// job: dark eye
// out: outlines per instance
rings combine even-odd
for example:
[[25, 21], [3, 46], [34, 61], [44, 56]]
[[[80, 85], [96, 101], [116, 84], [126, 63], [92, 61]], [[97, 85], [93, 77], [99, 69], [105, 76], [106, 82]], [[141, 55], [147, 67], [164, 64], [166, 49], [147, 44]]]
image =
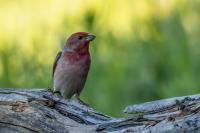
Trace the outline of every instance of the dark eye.
[[78, 39], [78, 40], [82, 40], [83, 38], [83, 36], [79, 36]]

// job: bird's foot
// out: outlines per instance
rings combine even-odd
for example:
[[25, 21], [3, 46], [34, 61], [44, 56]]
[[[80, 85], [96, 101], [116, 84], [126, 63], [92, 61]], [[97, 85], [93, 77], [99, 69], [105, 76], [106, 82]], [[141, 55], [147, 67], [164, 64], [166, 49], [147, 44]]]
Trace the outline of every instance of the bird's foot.
[[52, 91], [52, 88], [51, 87], [47, 87], [47, 90]]
[[59, 98], [62, 98], [62, 96], [60, 92], [58, 91], [53, 91], [53, 94]]
[[89, 104], [88, 104], [83, 101], [77, 96], [78, 97], [76, 97], [79, 103], [88, 107], [89, 107]]

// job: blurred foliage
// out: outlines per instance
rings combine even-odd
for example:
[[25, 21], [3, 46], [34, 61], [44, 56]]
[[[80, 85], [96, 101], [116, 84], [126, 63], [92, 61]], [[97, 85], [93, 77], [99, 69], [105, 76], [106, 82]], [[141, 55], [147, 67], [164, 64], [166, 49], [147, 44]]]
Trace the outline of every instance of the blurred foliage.
[[191, 1], [185, 0], [112, 0], [107, 1], [99, 0], [44, 0], [40, 1], [36, 0], [29, 1], [25, 0], [0, 0], [0, 87], [29, 88], [44, 88], [52, 86], [52, 81], [51, 74], [53, 61], [57, 53], [63, 46], [67, 37], [71, 34], [78, 31], [87, 31], [94, 34], [98, 37], [92, 44], [90, 48], [92, 59], [92, 65], [86, 85], [81, 97], [93, 107], [102, 112], [115, 116], [122, 116], [122, 110], [126, 105], [168, 97], [185, 95], [198, 93], [200, 89], [200, 43], [200, 29], [199, 25], [200, 19], [200, 1], [196, 0]]

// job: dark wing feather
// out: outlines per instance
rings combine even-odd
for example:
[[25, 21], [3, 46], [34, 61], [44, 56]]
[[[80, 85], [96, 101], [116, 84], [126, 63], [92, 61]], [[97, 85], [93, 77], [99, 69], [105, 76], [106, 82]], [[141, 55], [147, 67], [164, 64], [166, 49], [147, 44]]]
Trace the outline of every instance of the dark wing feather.
[[56, 57], [54, 62], [53, 67], [52, 77], [54, 77], [54, 73], [57, 65], [57, 63], [60, 58], [62, 54], [61, 50], [60, 53], [59, 51]]

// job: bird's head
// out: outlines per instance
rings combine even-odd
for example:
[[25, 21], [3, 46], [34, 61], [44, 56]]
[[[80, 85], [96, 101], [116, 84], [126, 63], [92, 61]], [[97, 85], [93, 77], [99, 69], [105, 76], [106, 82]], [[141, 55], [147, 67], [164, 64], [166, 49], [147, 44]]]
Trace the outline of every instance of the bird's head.
[[67, 41], [65, 47], [66, 48], [70, 51], [77, 52], [88, 52], [89, 45], [90, 41], [94, 40], [96, 37], [93, 35], [89, 33], [85, 32], [78, 32], [73, 34], [67, 39]]

